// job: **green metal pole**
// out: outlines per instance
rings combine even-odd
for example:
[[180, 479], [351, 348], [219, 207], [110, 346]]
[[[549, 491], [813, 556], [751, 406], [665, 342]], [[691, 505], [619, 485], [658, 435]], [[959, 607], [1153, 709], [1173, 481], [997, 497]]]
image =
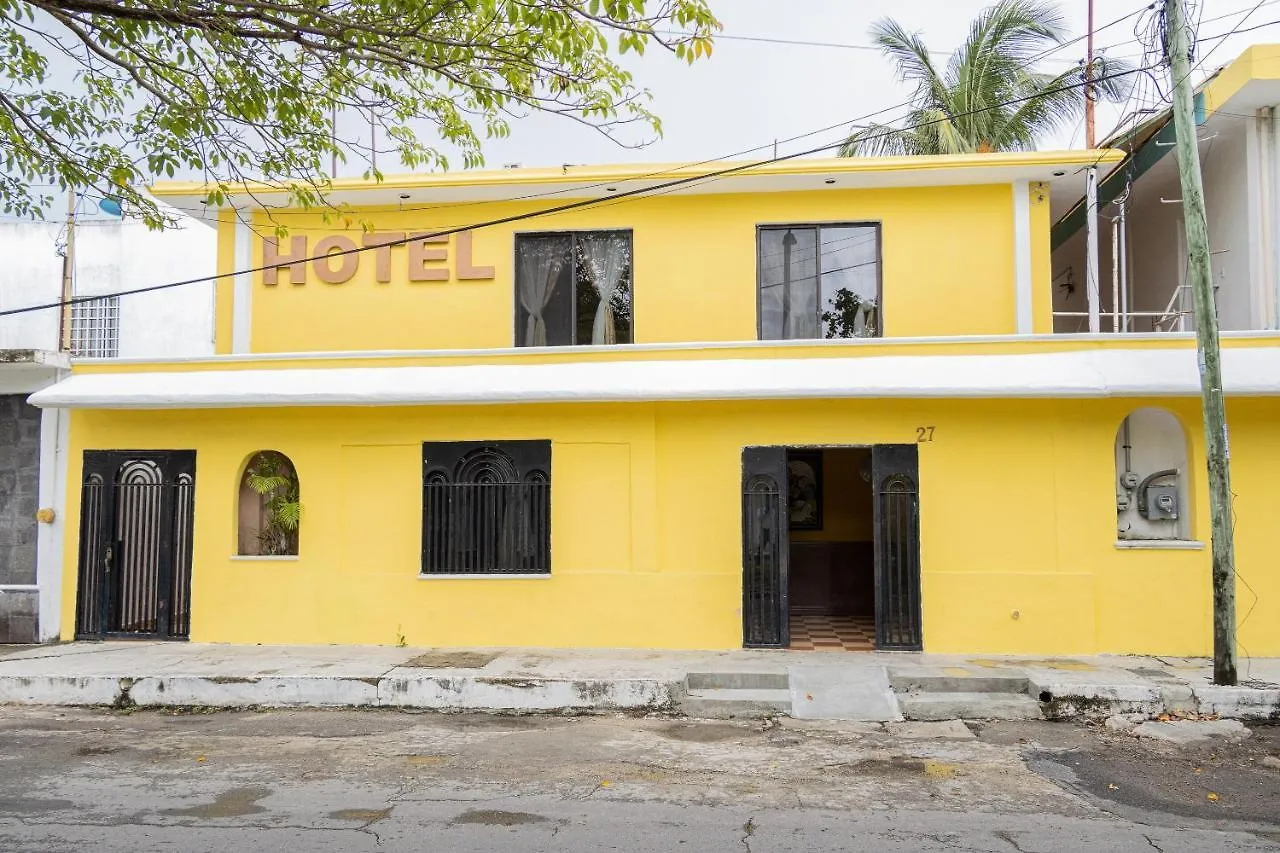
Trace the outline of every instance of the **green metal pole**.
[[1170, 69], [1174, 83], [1173, 109], [1185, 228], [1189, 255], [1189, 276], [1193, 295], [1202, 396], [1211, 519], [1214, 663], [1214, 684], [1236, 685], [1237, 677], [1234, 553], [1228, 440], [1221, 368], [1217, 312], [1213, 295], [1211, 259], [1190, 73], [1191, 38], [1184, 0], [1167, 0], [1165, 9]]

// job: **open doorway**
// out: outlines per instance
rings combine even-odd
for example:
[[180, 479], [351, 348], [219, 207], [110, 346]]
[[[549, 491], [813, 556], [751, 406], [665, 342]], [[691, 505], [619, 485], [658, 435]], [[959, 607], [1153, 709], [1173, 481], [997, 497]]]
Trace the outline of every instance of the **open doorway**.
[[917, 445], [877, 445], [873, 447], [843, 446], [813, 447], [747, 447], [743, 454], [743, 646], [805, 650], [868, 651], [875, 649], [917, 650], [922, 648], [919, 543], [918, 452]]
[[788, 448], [789, 603], [790, 649], [868, 651], [875, 649], [875, 603], [873, 513], [870, 448], [852, 447]]

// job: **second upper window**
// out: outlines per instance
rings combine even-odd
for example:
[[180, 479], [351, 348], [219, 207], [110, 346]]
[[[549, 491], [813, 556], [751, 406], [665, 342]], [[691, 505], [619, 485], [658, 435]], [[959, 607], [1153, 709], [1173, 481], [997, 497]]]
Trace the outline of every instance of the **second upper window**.
[[836, 224], [822, 225], [767, 226], [759, 228], [757, 258], [759, 335], [762, 340], [872, 337], [880, 335], [880, 228], [874, 224]]
[[630, 231], [612, 230], [521, 235], [516, 238], [516, 320], [515, 339], [517, 346], [602, 345], [631, 343], [633, 339], [632, 312], [632, 236]]

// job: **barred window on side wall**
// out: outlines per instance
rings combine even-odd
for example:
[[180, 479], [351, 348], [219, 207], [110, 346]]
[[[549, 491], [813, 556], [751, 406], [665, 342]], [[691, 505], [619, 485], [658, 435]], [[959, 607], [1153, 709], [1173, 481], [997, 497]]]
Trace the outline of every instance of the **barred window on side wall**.
[[71, 304], [70, 327], [70, 350], [73, 357], [82, 358], [116, 358], [119, 351], [119, 319], [120, 297], [112, 296], [78, 302]]

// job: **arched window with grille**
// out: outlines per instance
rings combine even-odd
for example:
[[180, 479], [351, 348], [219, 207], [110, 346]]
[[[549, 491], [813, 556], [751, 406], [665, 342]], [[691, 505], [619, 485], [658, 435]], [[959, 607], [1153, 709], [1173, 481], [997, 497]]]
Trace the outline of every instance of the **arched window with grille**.
[[302, 509], [299, 480], [295, 467], [287, 455], [275, 450], [263, 450], [253, 453], [246, 462], [239, 483], [237, 553], [242, 556], [281, 557], [298, 555]]
[[423, 444], [423, 513], [422, 574], [465, 574], [545, 575], [550, 573], [550, 480], [551, 442], [547, 441], [508, 441], [500, 442], [436, 442]]

